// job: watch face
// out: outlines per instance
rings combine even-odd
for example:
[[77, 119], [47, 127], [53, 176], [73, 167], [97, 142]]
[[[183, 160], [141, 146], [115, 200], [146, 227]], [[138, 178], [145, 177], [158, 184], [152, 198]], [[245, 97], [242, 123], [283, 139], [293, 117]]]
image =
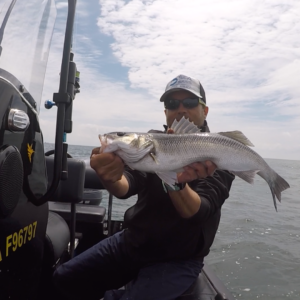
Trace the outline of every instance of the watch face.
[[178, 187], [174, 190], [183, 190], [185, 188], [186, 184], [187, 183], [177, 183], [173, 186]]
[[175, 183], [175, 184], [171, 186], [162, 181], [162, 184], [165, 191], [167, 194], [167, 191], [176, 191], [183, 190], [185, 188], [186, 184], [187, 183]]

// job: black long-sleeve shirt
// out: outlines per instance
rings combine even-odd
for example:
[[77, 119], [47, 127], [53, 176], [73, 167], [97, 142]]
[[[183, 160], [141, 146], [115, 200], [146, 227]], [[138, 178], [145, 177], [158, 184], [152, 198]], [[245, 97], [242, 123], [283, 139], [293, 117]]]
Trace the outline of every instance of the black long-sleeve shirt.
[[129, 182], [129, 190], [125, 198], [138, 194], [138, 199], [136, 204], [131, 207], [126, 211], [124, 219], [126, 228], [125, 235], [126, 247], [131, 256], [143, 261], [149, 261], [180, 259], [193, 257], [202, 258], [207, 255], [212, 244], [219, 224], [221, 213], [221, 207], [229, 195], [229, 189], [235, 176], [225, 171], [217, 170], [213, 176], [202, 180], [196, 180], [188, 184], [201, 197], [201, 204], [197, 213], [189, 218], [182, 218], [175, 208], [169, 195], [164, 191], [161, 180], [158, 175], [127, 170], [125, 175]]
[[221, 214], [221, 208], [224, 202], [229, 196], [229, 192], [234, 176], [230, 172], [219, 170], [215, 171], [214, 175], [203, 179], [193, 181], [187, 184], [201, 197], [201, 204], [197, 213], [189, 218], [184, 218], [180, 216], [173, 204], [169, 194], [165, 192], [160, 178], [155, 174], [146, 173], [132, 170], [126, 167], [125, 176], [129, 183], [129, 189], [127, 194], [123, 198], [127, 198], [137, 194], [138, 198], [137, 202], [125, 212], [124, 220], [125, 224], [125, 245], [129, 254], [135, 259], [140, 261], [151, 262], [195, 257], [201, 259], [207, 255], [215, 237], [219, 225]]

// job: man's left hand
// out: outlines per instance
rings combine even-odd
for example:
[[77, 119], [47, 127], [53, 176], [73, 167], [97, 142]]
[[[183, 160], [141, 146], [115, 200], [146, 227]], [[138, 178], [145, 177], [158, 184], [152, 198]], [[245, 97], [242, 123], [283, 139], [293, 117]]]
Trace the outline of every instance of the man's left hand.
[[206, 162], [197, 162], [192, 164], [185, 167], [183, 172], [177, 174], [178, 182], [180, 183], [185, 182], [189, 182], [198, 179], [202, 179], [207, 177], [208, 176], [212, 176], [215, 171], [217, 167], [213, 162], [209, 161], [204, 161]]

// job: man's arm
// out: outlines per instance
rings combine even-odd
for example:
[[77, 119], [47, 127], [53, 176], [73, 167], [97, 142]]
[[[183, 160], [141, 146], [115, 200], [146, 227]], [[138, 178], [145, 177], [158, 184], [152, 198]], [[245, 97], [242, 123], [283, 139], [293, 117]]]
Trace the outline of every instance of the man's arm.
[[113, 153], [99, 153], [99, 148], [97, 148], [92, 151], [91, 159], [90, 157], [90, 163], [91, 167], [95, 170], [101, 182], [106, 189], [112, 194], [117, 197], [122, 197], [126, 195], [129, 188], [129, 184], [125, 176], [123, 175], [124, 171], [124, 164], [122, 160], [117, 156]]
[[199, 195], [192, 190], [187, 184], [184, 189], [180, 191], [169, 191], [169, 195], [172, 201], [174, 206], [182, 218], [189, 218], [196, 214], [200, 208], [201, 203], [201, 199]]
[[[199, 210], [201, 205], [201, 197], [186, 184], [185, 188], [179, 191], [169, 191], [169, 194], [174, 206], [182, 218], [189, 218], [196, 214]], [[208, 161], [203, 164], [201, 163], [195, 163], [185, 168], [184, 167], [184, 172], [178, 174], [178, 182], [189, 182], [198, 179], [206, 178], [208, 176], [212, 175], [216, 169], [216, 165], [210, 161]]]

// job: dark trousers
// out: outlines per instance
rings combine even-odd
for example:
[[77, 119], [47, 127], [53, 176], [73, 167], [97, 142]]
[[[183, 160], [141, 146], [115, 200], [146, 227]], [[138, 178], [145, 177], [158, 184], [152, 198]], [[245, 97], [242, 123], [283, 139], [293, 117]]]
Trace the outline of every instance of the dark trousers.
[[[203, 266], [202, 262], [193, 259], [187, 260], [180, 260], [164, 262], [148, 265], [133, 260], [126, 252], [124, 242], [124, 236], [123, 232], [119, 232], [111, 237], [107, 238], [76, 257], [60, 266], [55, 272], [53, 277], [54, 283], [57, 289], [63, 296], [73, 300], [98, 300], [104, 296], [104, 300], [174, 300], [186, 291], [194, 282], [200, 273]], [[124, 291], [116, 291], [121, 287], [131, 282], [130, 287]]]

